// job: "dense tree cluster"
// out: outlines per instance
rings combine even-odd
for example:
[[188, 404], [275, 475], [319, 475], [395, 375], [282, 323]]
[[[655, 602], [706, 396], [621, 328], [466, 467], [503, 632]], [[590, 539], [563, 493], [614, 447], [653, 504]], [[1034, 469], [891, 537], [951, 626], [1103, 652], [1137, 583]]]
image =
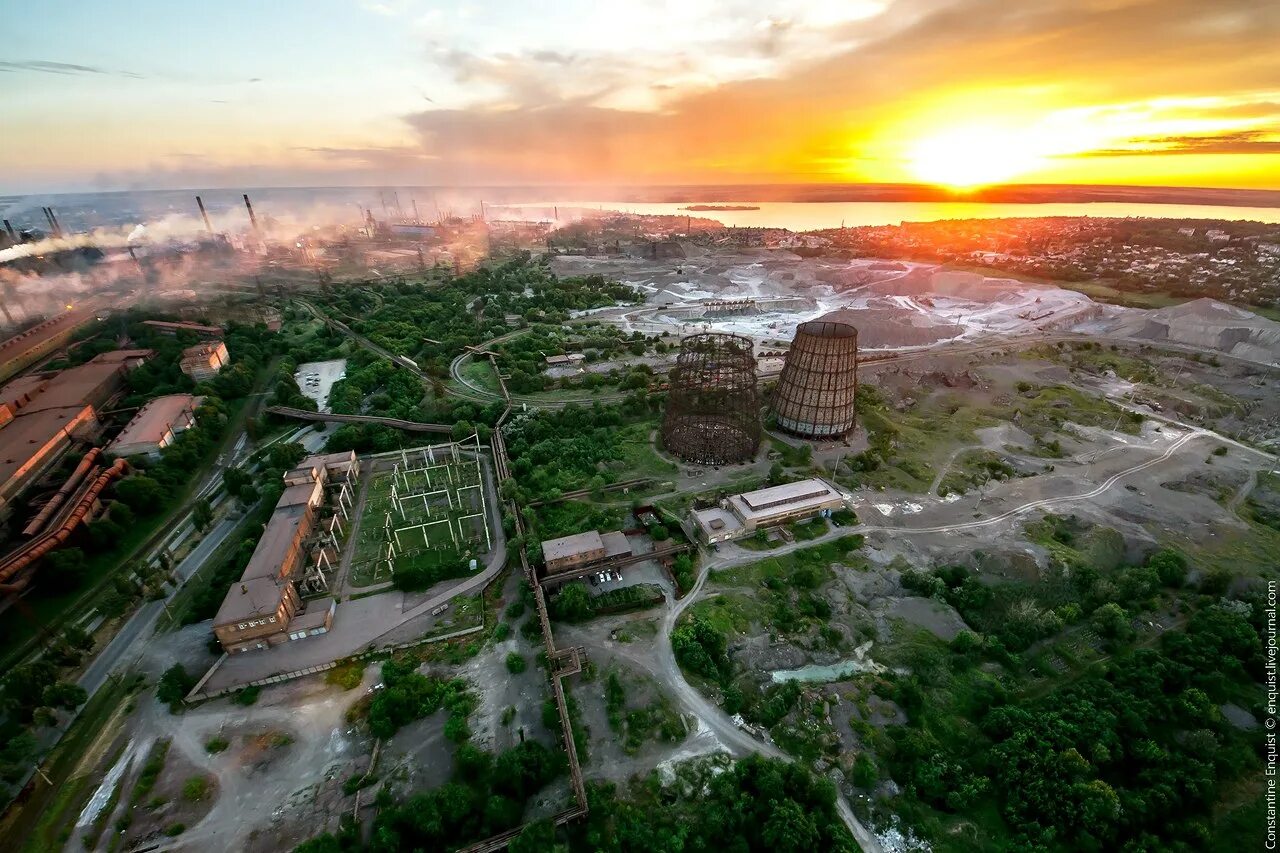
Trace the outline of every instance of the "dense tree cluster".
[[[797, 765], [751, 756], [711, 779], [695, 795], [682, 797], [675, 789], [661, 787], [653, 776], [622, 798], [611, 785], [589, 787], [590, 813], [585, 822], [566, 827], [568, 850], [604, 853], [650, 853], [654, 851], [699, 851], [722, 850], [737, 853], [836, 853], [858, 849], [836, 812], [834, 786]], [[536, 825], [527, 832], [545, 834], [545, 829]], [[529, 850], [549, 848], [522, 847], [513, 849]]]
[[[906, 795], [944, 813], [984, 814], [984, 803], [995, 803], [1004, 827], [987, 826], [989, 832], [1011, 833], [1026, 849], [1205, 849], [1210, 841], [1207, 817], [1223, 786], [1258, 767], [1258, 734], [1233, 727], [1218, 709], [1223, 702], [1257, 703], [1252, 686], [1262, 673], [1260, 617], [1255, 609], [1253, 624], [1235, 608], [1212, 604], [1194, 613], [1184, 631], [1165, 632], [1154, 647], [1125, 650], [1110, 661], [1040, 696], [1011, 694], [998, 683], [977, 677], [965, 693], [967, 723], [941, 716], [930, 696], [932, 688], [917, 675], [899, 682], [894, 696], [913, 718], [910, 725], [889, 730], [893, 745], [889, 766], [895, 779], [906, 783]], [[961, 654], [973, 648], [970, 640], [957, 640]]]
[[368, 722], [371, 732], [381, 739], [391, 738], [403, 725], [430, 715], [443, 708], [449, 709], [451, 728], [446, 728], [446, 735], [453, 733], [451, 740], [462, 741], [469, 737], [465, 722], [475, 705], [475, 698], [469, 692], [465, 681], [458, 679], [442, 679], [430, 677], [417, 672], [414, 660], [392, 660], [385, 662], [382, 668], [383, 688], [375, 693], [368, 707]]

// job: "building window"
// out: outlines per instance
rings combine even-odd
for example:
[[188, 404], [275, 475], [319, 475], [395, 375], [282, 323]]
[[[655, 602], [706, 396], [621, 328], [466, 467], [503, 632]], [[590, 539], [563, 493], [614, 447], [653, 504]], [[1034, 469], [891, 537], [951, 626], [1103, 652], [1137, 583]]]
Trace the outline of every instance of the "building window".
[[248, 626], [247, 624], [243, 623], [239, 623], [237, 626], [238, 630], [245, 630]]
[[275, 616], [271, 616], [270, 618], [269, 616], [269, 622], [274, 623], [278, 620], [276, 618]]

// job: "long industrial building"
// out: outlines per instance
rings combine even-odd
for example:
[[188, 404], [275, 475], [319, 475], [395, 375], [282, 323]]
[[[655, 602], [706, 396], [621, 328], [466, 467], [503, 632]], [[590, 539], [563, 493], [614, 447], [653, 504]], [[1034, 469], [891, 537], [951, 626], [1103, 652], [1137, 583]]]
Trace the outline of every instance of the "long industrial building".
[[318, 528], [320, 509], [325, 503], [325, 485], [337, 477], [352, 478], [358, 474], [358, 462], [353, 452], [310, 457], [283, 477], [286, 486], [241, 577], [228, 592], [214, 620], [213, 632], [227, 653], [241, 653], [328, 632], [336, 610], [336, 600], [327, 597], [304, 604], [296, 588], [313, 550], [322, 551], [329, 547]]
[[748, 536], [760, 529], [829, 513], [849, 507], [852, 497], [820, 477], [730, 496], [715, 507], [693, 511], [692, 519], [704, 540], [711, 544]]
[[122, 389], [125, 374], [138, 360], [113, 360], [99, 357], [83, 365], [51, 374], [34, 374], [21, 377], [0, 388], [0, 518], [8, 517], [13, 499], [60, 458], [74, 440], [91, 440], [97, 437], [101, 429], [97, 412]]
[[79, 328], [94, 317], [93, 311], [86, 309], [68, 311], [46, 320], [0, 343], [0, 383], [7, 380], [56, 350], [68, 342]]
[[188, 394], [176, 394], [158, 397], [144, 404], [117, 437], [107, 448], [108, 452], [120, 457], [143, 455], [158, 459], [162, 450], [173, 443], [177, 436], [195, 424], [195, 411], [202, 399]]

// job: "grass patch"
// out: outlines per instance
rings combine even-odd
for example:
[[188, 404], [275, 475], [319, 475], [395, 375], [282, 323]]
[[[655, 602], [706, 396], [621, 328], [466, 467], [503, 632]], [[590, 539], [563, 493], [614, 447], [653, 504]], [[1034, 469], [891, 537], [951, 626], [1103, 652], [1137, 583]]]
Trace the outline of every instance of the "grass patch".
[[325, 682], [339, 687], [345, 690], [353, 689], [361, 684], [366, 666], [366, 661], [358, 659], [351, 659], [340, 663], [325, 673]]

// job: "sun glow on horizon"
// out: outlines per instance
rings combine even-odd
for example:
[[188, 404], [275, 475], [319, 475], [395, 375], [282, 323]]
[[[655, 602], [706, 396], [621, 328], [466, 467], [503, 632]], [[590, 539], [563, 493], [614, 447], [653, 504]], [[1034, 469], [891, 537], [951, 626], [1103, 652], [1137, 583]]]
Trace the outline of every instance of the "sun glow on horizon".
[[921, 139], [909, 147], [906, 157], [907, 167], [916, 178], [924, 182], [959, 190], [968, 190], [1017, 178], [1042, 168], [1054, 152], [1032, 134], [998, 127], [974, 125], [949, 129]]

